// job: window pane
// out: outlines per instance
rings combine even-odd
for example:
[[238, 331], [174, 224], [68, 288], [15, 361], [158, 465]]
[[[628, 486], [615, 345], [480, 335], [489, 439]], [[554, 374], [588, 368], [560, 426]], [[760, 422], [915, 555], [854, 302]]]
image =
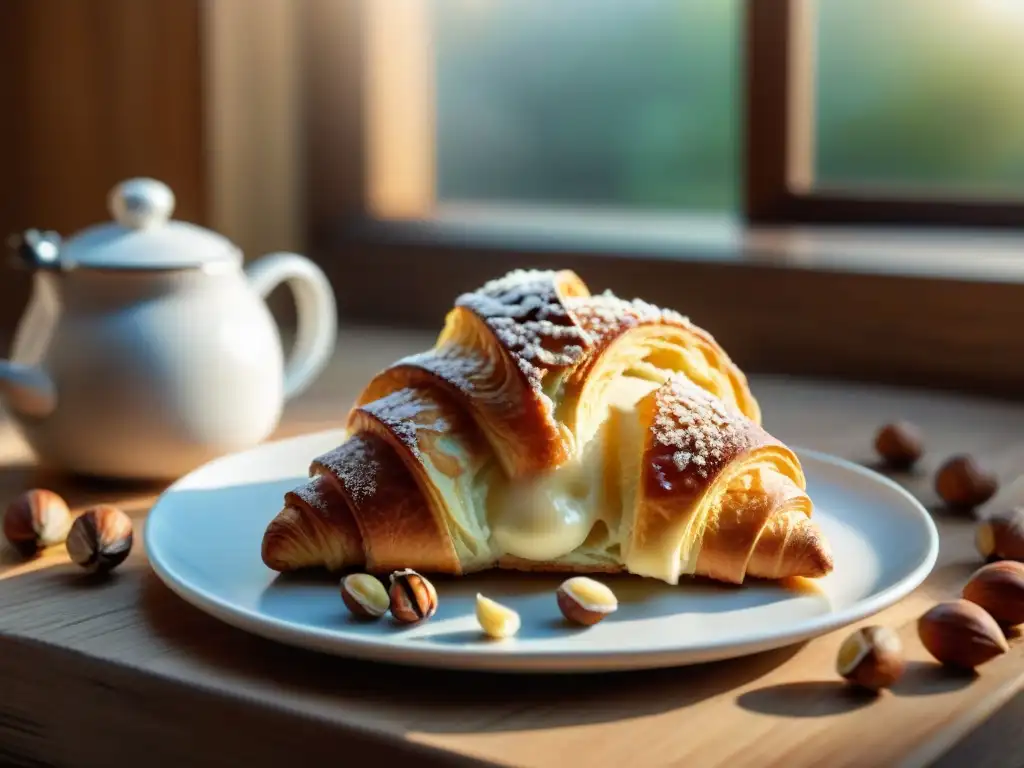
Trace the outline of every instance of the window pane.
[[817, 144], [816, 181], [821, 186], [881, 185], [960, 193], [1024, 193], [1024, 0], [818, 0]]
[[738, 176], [739, 0], [434, 0], [437, 71], [438, 196], [442, 200], [492, 200], [610, 205], [656, 208], [728, 209], [736, 205]]

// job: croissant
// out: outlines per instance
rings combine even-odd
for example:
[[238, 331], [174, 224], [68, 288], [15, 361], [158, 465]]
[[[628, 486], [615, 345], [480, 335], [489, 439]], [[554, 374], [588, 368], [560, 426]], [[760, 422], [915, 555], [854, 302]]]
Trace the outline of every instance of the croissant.
[[689, 574], [739, 584], [746, 578], [821, 577], [833, 569], [828, 544], [816, 524], [797, 455], [760, 427], [761, 413], [745, 377], [712, 336], [676, 312], [606, 294], [594, 296], [574, 272], [515, 271], [457, 299], [432, 350], [397, 361], [369, 381], [348, 416], [345, 442], [311, 462], [309, 482], [285, 494], [283, 509], [269, 525], [262, 540], [262, 560], [273, 570], [362, 568], [377, 574], [402, 568], [459, 575], [492, 568], [593, 573], [627, 572], [675, 584]]

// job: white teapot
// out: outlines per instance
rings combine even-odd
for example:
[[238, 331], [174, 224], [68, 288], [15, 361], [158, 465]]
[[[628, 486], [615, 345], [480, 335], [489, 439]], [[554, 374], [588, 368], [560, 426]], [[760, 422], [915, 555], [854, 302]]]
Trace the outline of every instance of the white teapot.
[[[10, 360], [0, 360], [0, 398], [42, 464], [78, 474], [129, 479], [170, 479], [224, 453], [251, 447], [268, 437], [278, 425], [284, 402], [304, 390], [322, 370], [333, 352], [336, 335], [335, 299], [323, 272], [306, 258], [292, 253], [272, 253], [243, 267], [242, 255], [230, 241], [207, 229], [171, 219], [175, 199], [169, 187], [153, 179], [131, 179], [113, 188], [108, 201], [114, 221], [90, 227], [64, 242], [54, 233], [30, 230], [12, 242], [17, 259], [35, 272], [32, 298], [15, 334]], [[298, 331], [294, 348], [285, 364], [280, 334], [263, 297], [283, 281], [292, 289], [297, 305]]]

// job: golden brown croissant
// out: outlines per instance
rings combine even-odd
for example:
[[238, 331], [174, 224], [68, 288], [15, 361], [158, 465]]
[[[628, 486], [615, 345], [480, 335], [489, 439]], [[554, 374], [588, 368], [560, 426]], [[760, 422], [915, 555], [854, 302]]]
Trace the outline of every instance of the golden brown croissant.
[[458, 299], [433, 349], [401, 360], [377, 375], [366, 387], [349, 416], [346, 442], [312, 462], [309, 482], [286, 495], [284, 509], [268, 526], [263, 542], [263, 562], [278, 572], [322, 565], [334, 570], [356, 567], [379, 573], [402, 568], [459, 575], [496, 567], [542, 571], [629, 572], [674, 583], [689, 573], [740, 584], [746, 577], [822, 576], [833, 568], [827, 543], [811, 519], [812, 506], [797, 456], [759, 427], [760, 411], [743, 374], [710, 335], [677, 313], [606, 294], [594, 297], [573, 272], [516, 271]]

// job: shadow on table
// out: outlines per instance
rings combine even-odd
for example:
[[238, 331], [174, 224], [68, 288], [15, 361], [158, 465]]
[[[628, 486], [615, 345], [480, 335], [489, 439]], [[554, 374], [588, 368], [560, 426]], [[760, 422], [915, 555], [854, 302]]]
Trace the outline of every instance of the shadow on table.
[[[794, 655], [801, 646], [793, 646], [740, 659], [675, 669], [572, 675], [507, 674], [435, 670], [344, 659], [278, 644], [237, 630], [205, 615], [175, 596], [152, 573], [146, 573], [141, 592], [141, 610], [155, 633], [165, 642], [191, 654], [231, 678], [239, 678], [283, 696], [296, 692], [329, 703], [337, 700], [387, 702], [401, 721], [400, 711], [407, 708], [417, 730], [454, 733], [487, 730], [546, 729], [639, 717], [683, 708], [761, 678]], [[429, 719], [423, 717], [424, 708], [432, 714]]]
[[903, 485], [914, 483], [925, 482], [930, 479], [930, 474], [919, 466], [907, 468], [895, 468], [890, 466], [884, 461], [875, 457], [860, 457], [851, 459], [856, 463]]
[[0, 537], [0, 566], [21, 564], [25, 558], [14, 550], [7, 542]]
[[876, 697], [873, 693], [852, 687], [841, 680], [822, 680], [793, 682], [768, 686], [743, 693], [737, 699], [738, 705], [744, 709], [758, 713], [789, 717], [815, 717], [832, 715], [851, 711], [870, 704]]
[[944, 667], [936, 662], [922, 661], [909, 661], [903, 676], [891, 690], [893, 694], [900, 696], [920, 696], [945, 693], [959, 690], [969, 685], [977, 679], [978, 673], [971, 670], [960, 670]]
[[937, 663], [910, 661], [902, 678], [889, 691], [878, 694], [852, 686], [839, 679], [795, 682], [769, 686], [748, 691], [737, 698], [737, 704], [748, 711], [791, 718], [809, 718], [833, 715], [851, 711], [867, 706], [878, 700], [879, 696], [923, 696], [959, 690], [967, 686], [977, 677], [976, 673], [946, 669]]

